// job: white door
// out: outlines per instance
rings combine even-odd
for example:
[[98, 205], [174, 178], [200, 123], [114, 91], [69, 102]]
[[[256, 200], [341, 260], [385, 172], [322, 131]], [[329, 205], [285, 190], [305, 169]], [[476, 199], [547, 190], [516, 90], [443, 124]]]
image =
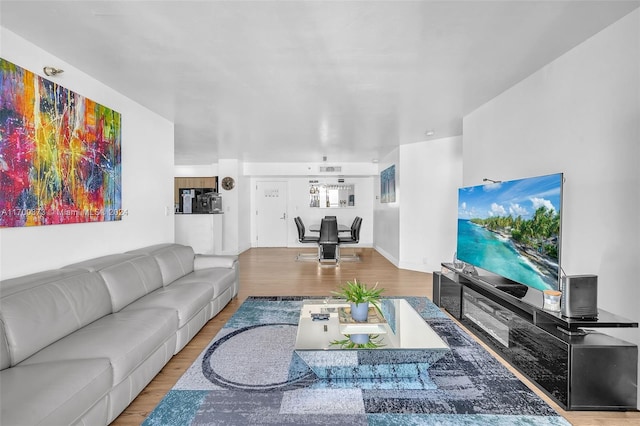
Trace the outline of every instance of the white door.
[[287, 182], [269, 181], [257, 182], [256, 189], [256, 207], [257, 247], [286, 247], [288, 240], [287, 229], [288, 231], [287, 200]]

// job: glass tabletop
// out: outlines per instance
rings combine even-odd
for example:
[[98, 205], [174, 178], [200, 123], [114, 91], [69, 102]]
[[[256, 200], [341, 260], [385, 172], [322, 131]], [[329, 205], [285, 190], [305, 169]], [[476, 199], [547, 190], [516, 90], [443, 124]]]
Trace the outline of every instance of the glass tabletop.
[[[351, 231], [351, 227], [346, 225], [338, 224], [338, 232], [349, 232]], [[309, 231], [314, 232], [320, 232], [321, 225], [319, 224], [311, 224], [309, 227]]]
[[369, 334], [376, 343], [375, 350], [420, 349], [450, 349], [447, 345], [405, 299], [384, 298], [380, 304], [382, 315], [370, 308], [370, 321], [361, 323], [356, 323], [345, 320], [350, 304], [341, 299], [319, 299], [303, 301], [295, 346], [295, 350], [345, 350], [341, 345], [331, 343], [343, 340], [353, 334]]

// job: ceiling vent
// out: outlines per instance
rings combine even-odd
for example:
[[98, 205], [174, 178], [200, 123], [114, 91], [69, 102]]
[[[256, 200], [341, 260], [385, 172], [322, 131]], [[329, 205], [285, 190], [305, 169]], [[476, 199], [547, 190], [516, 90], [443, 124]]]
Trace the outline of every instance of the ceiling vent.
[[320, 166], [320, 172], [341, 172], [341, 166]]

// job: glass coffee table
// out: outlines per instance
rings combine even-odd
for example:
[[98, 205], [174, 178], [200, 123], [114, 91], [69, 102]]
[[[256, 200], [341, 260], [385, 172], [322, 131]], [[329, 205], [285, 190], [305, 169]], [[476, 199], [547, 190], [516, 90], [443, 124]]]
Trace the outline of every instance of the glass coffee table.
[[[369, 321], [362, 323], [349, 322], [346, 314], [350, 305], [343, 300], [337, 299], [316, 299], [303, 301], [296, 339], [295, 352], [319, 378], [340, 379], [370, 379], [396, 377], [416, 377], [427, 374], [427, 368], [451, 351], [449, 347], [405, 299], [381, 299], [381, 315], [370, 308]], [[352, 348], [334, 342], [347, 341], [351, 335], [370, 335], [374, 347], [360, 347]]]

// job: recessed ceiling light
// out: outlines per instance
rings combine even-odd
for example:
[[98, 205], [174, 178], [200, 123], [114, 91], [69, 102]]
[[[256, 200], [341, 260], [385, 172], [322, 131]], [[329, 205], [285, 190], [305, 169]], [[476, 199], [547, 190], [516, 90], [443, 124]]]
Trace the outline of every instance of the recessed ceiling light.
[[425, 131], [425, 136], [430, 137], [434, 135], [435, 135], [435, 131], [432, 129], [430, 130]]

